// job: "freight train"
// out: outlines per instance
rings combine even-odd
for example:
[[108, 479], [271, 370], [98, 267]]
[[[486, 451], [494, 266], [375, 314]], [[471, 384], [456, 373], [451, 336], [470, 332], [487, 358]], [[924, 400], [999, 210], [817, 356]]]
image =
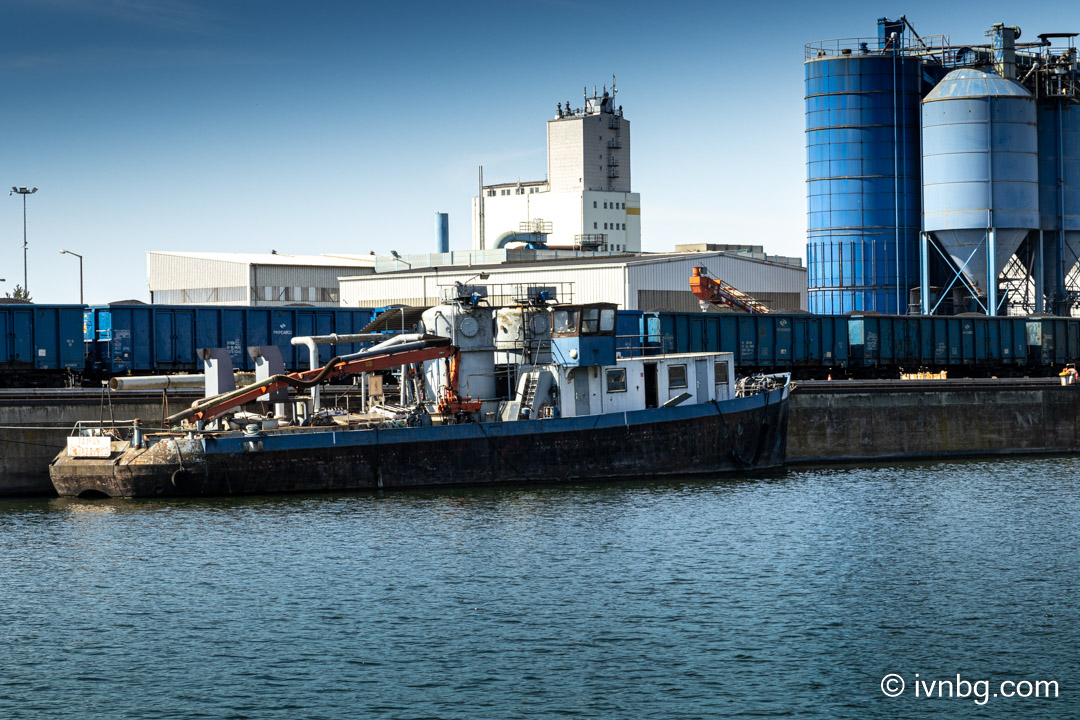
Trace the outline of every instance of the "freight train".
[[624, 311], [619, 315], [621, 353], [641, 353], [727, 351], [734, 352], [736, 366], [742, 373], [791, 371], [799, 379], [852, 378], [897, 378], [901, 372], [946, 371], [950, 377], [1051, 376], [1080, 357], [1080, 318], [1045, 317], [921, 316], [698, 313], [635, 313]]
[[[247, 347], [274, 344], [280, 348], [287, 369], [291, 371], [308, 367], [308, 349], [290, 345], [293, 336], [358, 333], [377, 315], [378, 309], [294, 307], [176, 306], [137, 304], [116, 304], [97, 306], [21, 304], [0, 304], [0, 387], [61, 387], [75, 385], [84, 379], [97, 381], [119, 375], [165, 374], [202, 371], [202, 362], [196, 351], [201, 348], [226, 348], [236, 370], [254, 370], [254, 362], [247, 352]], [[320, 346], [320, 361], [329, 361], [333, 352], [346, 353], [360, 349], [361, 345]]]
[[[946, 370], [950, 377], [1053, 376], [1080, 358], [1080, 318], [1045, 317], [921, 316], [699, 313], [620, 311], [618, 317], [619, 352], [625, 355], [722, 351], [733, 352], [739, 373], [790, 372], [798, 379], [851, 378], [896, 378], [902, 372]], [[278, 345], [290, 371], [308, 367], [308, 350], [290, 345], [292, 336], [359, 333], [381, 309], [289, 307], [186, 306], [116, 304], [104, 306], [0, 304], [0, 386], [62, 386], [119, 375], [197, 372], [203, 368], [197, 348], [226, 347], [237, 370], [252, 370], [253, 362], [246, 350], [249, 346]], [[331, 354], [358, 351], [359, 345], [320, 346], [320, 361], [329, 361]]]

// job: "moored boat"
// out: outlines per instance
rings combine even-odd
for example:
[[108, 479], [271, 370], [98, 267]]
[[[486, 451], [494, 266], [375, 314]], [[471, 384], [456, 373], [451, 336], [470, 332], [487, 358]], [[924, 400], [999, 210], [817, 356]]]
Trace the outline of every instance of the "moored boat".
[[[169, 418], [170, 430], [152, 431], [133, 426], [129, 438], [94, 431], [88, 438], [78, 438], [50, 464], [50, 477], [60, 496], [145, 497], [335, 491], [469, 484], [559, 482], [582, 480], [705, 475], [776, 468], [785, 462], [790, 377], [784, 375], [735, 380], [731, 353], [672, 354], [615, 358], [614, 307], [603, 305], [560, 306], [535, 310], [544, 322], [523, 322], [541, 335], [524, 344], [513, 368], [513, 392], [499, 400], [487, 378], [497, 351], [498, 328], [490, 309], [459, 302], [433, 309], [424, 326], [440, 336], [421, 336], [330, 361], [325, 367], [291, 375], [270, 375], [253, 385], [213, 397]], [[290, 386], [301, 389], [334, 376], [406, 366], [402, 378], [412, 377], [395, 420], [372, 413], [328, 416], [327, 426], [302, 426], [249, 416], [231, 419], [228, 413]]]

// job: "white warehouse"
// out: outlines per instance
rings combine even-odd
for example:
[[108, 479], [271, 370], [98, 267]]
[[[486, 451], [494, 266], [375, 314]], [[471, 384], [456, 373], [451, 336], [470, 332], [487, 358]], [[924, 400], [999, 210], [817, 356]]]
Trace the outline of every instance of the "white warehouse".
[[445, 266], [340, 278], [341, 304], [346, 307], [375, 307], [393, 305], [424, 307], [440, 304], [443, 290], [456, 282], [490, 286], [492, 295], [497, 295], [496, 288], [515, 286], [547, 286], [559, 288], [561, 302], [611, 302], [626, 310], [663, 311], [700, 311], [698, 302], [688, 288], [693, 266], [704, 265], [712, 277], [720, 278], [768, 305], [772, 310], [805, 310], [807, 306], [807, 273], [804, 267], [791, 263], [724, 252], [683, 252], [639, 255], [610, 256], [489, 265]]
[[314, 306], [339, 307], [339, 278], [374, 273], [376, 258], [372, 256], [263, 254], [210, 252], [148, 251], [147, 256], [148, 282], [152, 304], [212, 304], [249, 306], [294, 304], [301, 303]]

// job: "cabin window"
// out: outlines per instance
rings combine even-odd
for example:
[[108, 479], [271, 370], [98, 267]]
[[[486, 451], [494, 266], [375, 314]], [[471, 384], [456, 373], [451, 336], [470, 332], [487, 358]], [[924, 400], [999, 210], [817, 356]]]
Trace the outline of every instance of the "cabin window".
[[585, 308], [582, 312], [582, 317], [581, 330], [582, 334], [595, 334], [599, 331], [600, 313], [600, 308]]
[[607, 380], [607, 393], [626, 392], [627, 387], [626, 384], [626, 368], [617, 368], [606, 370]]
[[715, 383], [719, 386], [725, 386], [729, 383], [728, 366], [728, 362], [725, 360], [714, 362]]
[[669, 389], [678, 389], [687, 387], [687, 375], [685, 363], [678, 365], [672, 365], [668, 367], [668, 383]]
[[615, 327], [615, 310], [611, 308], [601, 309], [600, 320], [600, 332], [605, 333], [614, 331]]
[[553, 332], [557, 334], [564, 334], [575, 333], [577, 329], [579, 317], [579, 311], [575, 310], [556, 310], [553, 314]]

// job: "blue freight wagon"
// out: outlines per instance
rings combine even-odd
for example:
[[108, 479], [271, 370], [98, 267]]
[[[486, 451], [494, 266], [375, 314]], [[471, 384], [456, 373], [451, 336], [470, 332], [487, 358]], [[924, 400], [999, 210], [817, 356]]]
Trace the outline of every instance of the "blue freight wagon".
[[[249, 346], [277, 345], [289, 370], [306, 369], [309, 365], [308, 349], [291, 345], [293, 336], [357, 333], [377, 314], [373, 309], [345, 308], [126, 305], [114, 305], [89, 307], [85, 338], [90, 373], [104, 377], [122, 374], [158, 374], [201, 371], [202, 363], [195, 351], [200, 348], [226, 348], [237, 370], [254, 370], [254, 363], [246, 351]], [[344, 344], [337, 346], [319, 346], [320, 362], [330, 361], [334, 352], [342, 354], [359, 350], [359, 345]]]
[[0, 303], [0, 384], [7, 387], [48, 386], [62, 387], [72, 382], [83, 372], [84, 352], [82, 340], [83, 307], [75, 305], [49, 305]]
[[734, 353], [736, 365], [742, 373], [791, 370], [801, 378], [823, 378], [829, 375], [856, 377], [897, 377], [901, 371], [945, 370], [956, 376], [1025, 375], [1053, 375], [1080, 357], [1080, 319], [1055, 317], [990, 317], [978, 315], [944, 316], [901, 316], [871, 315], [861, 316], [660, 312], [659, 317], [662, 352], [728, 351]]

